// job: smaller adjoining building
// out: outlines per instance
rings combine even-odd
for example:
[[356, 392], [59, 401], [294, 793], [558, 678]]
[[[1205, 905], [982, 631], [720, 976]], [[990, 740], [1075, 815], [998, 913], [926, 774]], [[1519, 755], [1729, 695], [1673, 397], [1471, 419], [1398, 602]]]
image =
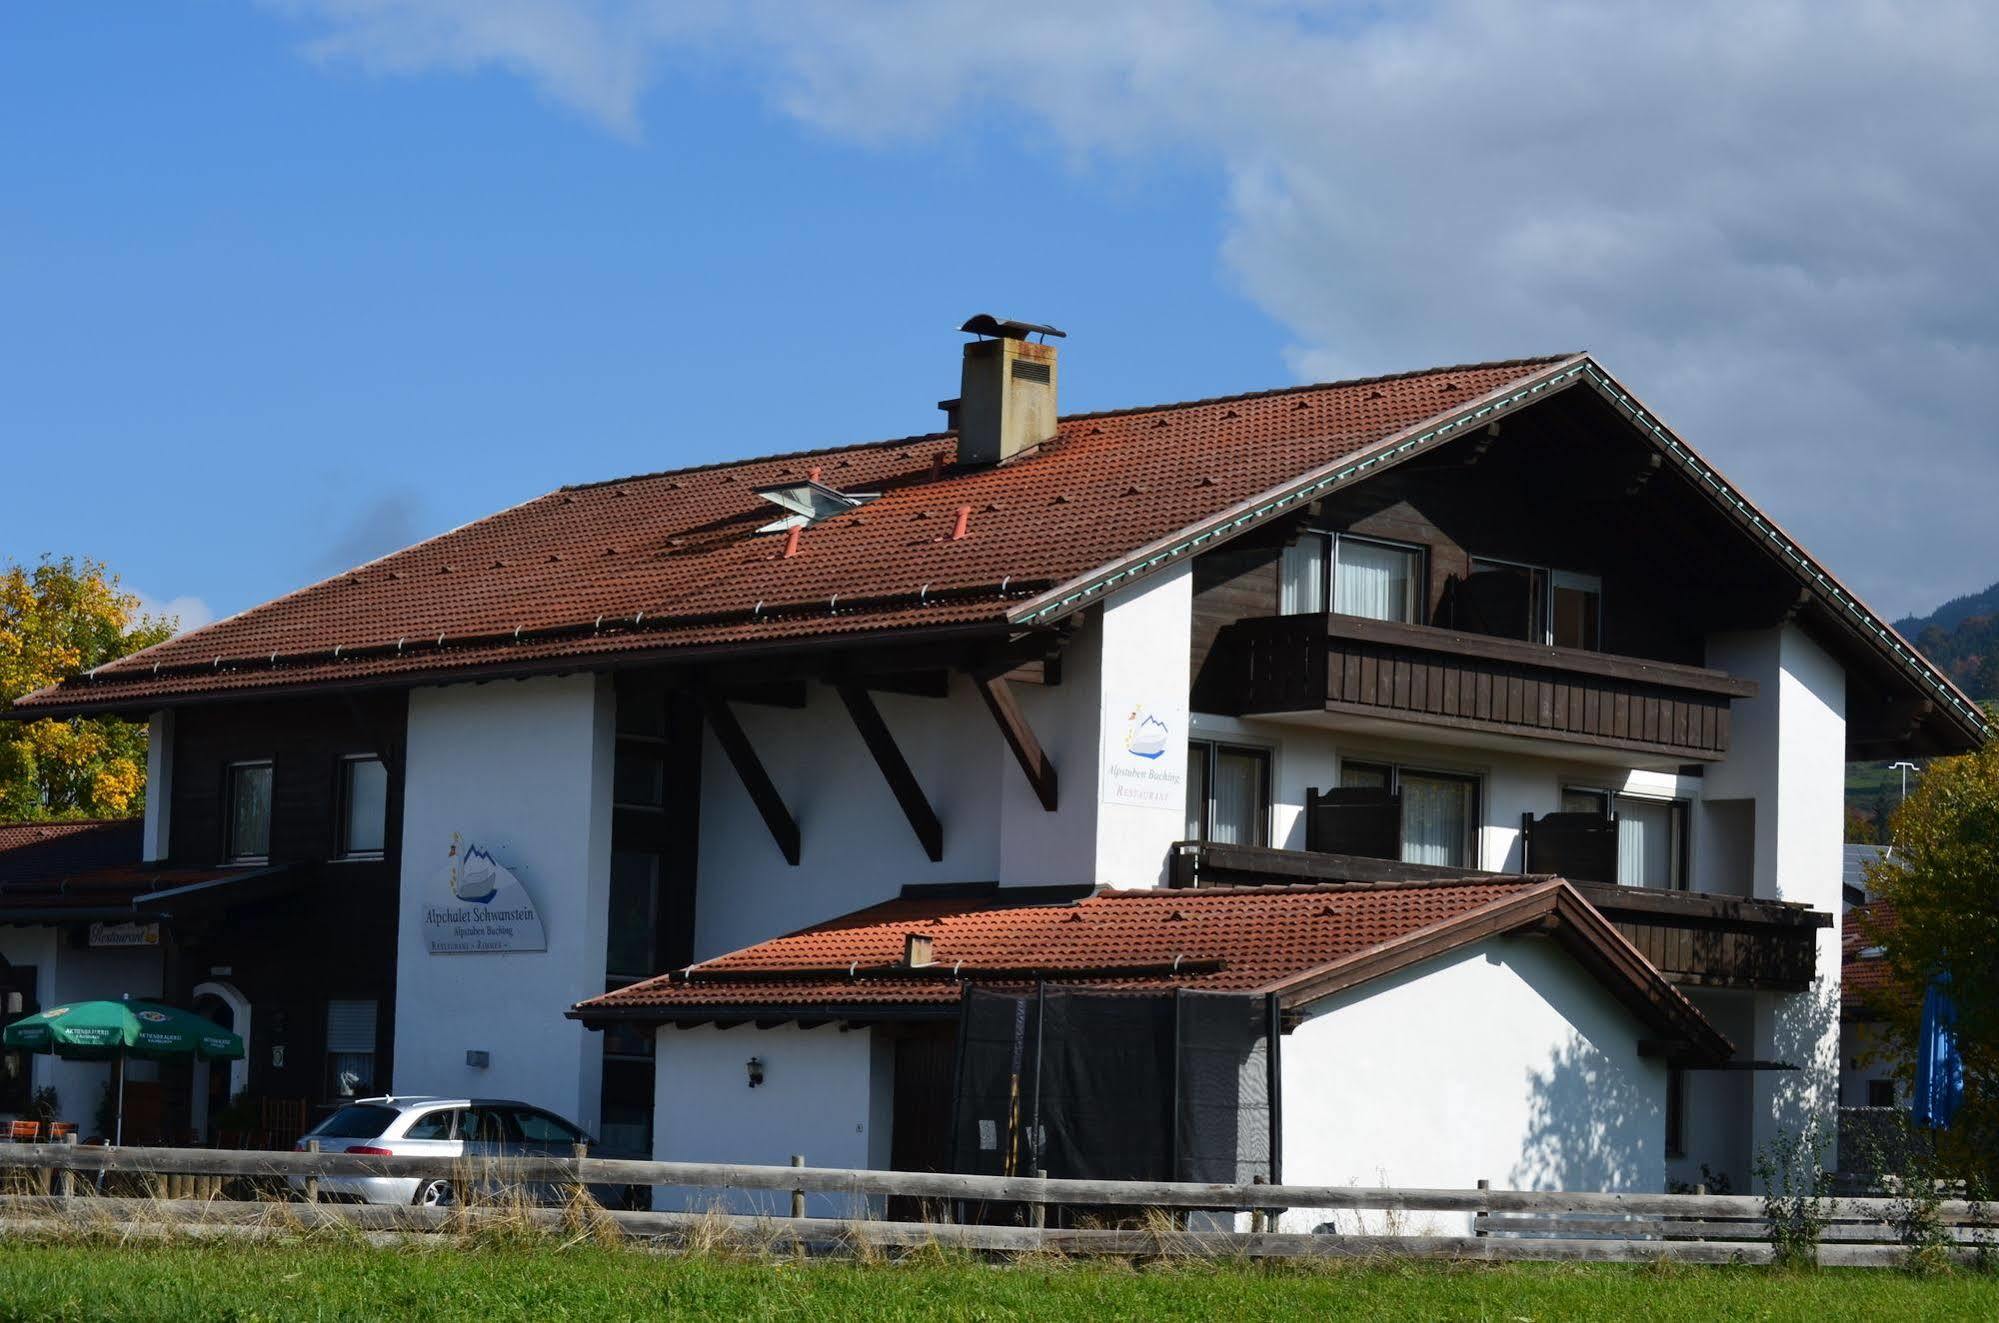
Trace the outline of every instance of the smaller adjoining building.
[[[665, 1159], [779, 1164], [798, 1153], [815, 1166], [969, 1171], [1101, 1179], [1362, 1184], [1468, 1187], [1481, 1178], [1524, 1189], [1661, 1189], [1667, 1065], [1720, 1065], [1734, 1048], [1577, 890], [1556, 878], [1488, 875], [1449, 881], [1134, 890], [911, 886], [899, 898], [586, 1001], [571, 1014], [596, 1027], [657, 1033], [657, 1152]], [[765, 1211], [744, 1191], [663, 1190], [660, 1205]], [[1298, 1208], [1284, 1225], [1309, 1231], [1332, 1214]], [[825, 1196], [819, 1212], [850, 1216], [854, 1201]]]
[[[133, 898], [184, 883], [179, 873], [140, 867], [140, 820], [0, 824], [0, 1023], [8, 1023], [69, 1001], [159, 995], [161, 984], [160, 928], [135, 916]], [[56, 1118], [78, 1124], [80, 1133], [90, 1135], [107, 1072], [101, 1065], [11, 1051], [0, 1055], [0, 1117], [17, 1118], [28, 1114], [43, 1091], [53, 1090]], [[135, 1061], [132, 1066], [135, 1102], [143, 1115], [153, 1102], [155, 1066]]]

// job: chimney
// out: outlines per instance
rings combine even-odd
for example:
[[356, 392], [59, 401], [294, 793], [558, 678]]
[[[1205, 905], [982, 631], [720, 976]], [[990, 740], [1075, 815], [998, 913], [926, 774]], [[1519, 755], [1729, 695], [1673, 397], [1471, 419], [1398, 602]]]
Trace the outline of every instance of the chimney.
[[[1046, 342], [1049, 337], [1063, 338], [1064, 332], [1049, 326], [998, 319], [981, 313], [964, 323], [961, 330], [981, 337], [964, 345], [961, 394], [953, 414], [959, 436], [957, 461], [963, 465], [994, 465], [1055, 436], [1057, 425], [1056, 347]], [[1028, 340], [1030, 334], [1042, 337], [1039, 342]]]

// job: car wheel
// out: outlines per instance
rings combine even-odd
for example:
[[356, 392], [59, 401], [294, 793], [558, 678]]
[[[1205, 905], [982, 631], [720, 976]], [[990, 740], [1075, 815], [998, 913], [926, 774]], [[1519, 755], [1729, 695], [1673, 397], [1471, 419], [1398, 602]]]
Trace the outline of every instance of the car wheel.
[[425, 1207], [449, 1207], [455, 1204], [455, 1193], [450, 1181], [439, 1179], [426, 1181], [419, 1186], [413, 1201], [415, 1205]]

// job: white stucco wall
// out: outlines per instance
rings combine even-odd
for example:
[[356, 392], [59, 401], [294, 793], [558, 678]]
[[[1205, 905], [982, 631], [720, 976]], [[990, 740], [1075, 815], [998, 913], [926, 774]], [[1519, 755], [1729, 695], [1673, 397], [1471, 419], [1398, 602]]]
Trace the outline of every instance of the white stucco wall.
[[[1749, 1193], [1752, 1179], [1752, 1078], [1748, 1072], [1729, 1070], [1692, 1070], [1685, 1073], [1683, 1088], [1682, 1156], [1668, 1159], [1668, 1179], [1689, 1186], [1709, 1184], [1711, 1192], [1720, 1193], [1722, 1177], [1731, 1193]], [[1742, 1051], [1753, 1041], [1758, 1004], [1770, 995], [1747, 991], [1693, 988], [1684, 990], [1699, 1010]]]
[[[1060, 785], [1060, 811], [1047, 814], [1014, 767], [1001, 783], [1000, 878], [1013, 884], [1082, 882], [1123, 887], [1151, 887], [1164, 883], [1170, 845], [1185, 836], [1185, 779], [1192, 599], [1191, 564], [1181, 564], [1109, 596], [1087, 618], [1065, 652], [1060, 686], [1019, 688], [1022, 708], [1057, 768]], [[1123, 750], [1136, 711], [1165, 725], [1165, 752], [1157, 759], [1135, 760]], [[1116, 786], [1134, 786], [1133, 773], [1142, 773], [1156, 789], [1160, 803], [1144, 806]]]
[[[460, 1093], [517, 1098], [548, 1107], [590, 1128], [597, 1123], [602, 1037], [563, 1017], [569, 1004], [603, 992], [607, 930], [614, 697], [607, 679], [584, 675], [416, 690], [410, 698], [405, 776], [393, 1087], [400, 1093]], [[451, 901], [444, 878], [453, 833], [486, 848], [521, 880], [539, 911], [548, 942], [546, 952], [432, 955], [427, 948], [422, 919], [425, 905]], [[491, 1053], [485, 1070], [466, 1065], [468, 1048]]]
[[800, 828], [801, 863], [788, 865], [711, 731], [704, 733], [695, 959], [704, 959], [893, 897], [909, 883], [993, 880], [999, 869], [1000, 784], [1005, 776], [1023, 780], [968, 678], [954, 674], [949, 695], [941, 700], [876, 692], [875, 703], [943, 827], [944, 859], [930, 862], [834, 689], [808, 683], [804, 710], [736, 703], [731, 707]]
[[[1192, 587], [1192, 562], [1183, 562], [1136, 587], [1110, 595], [1102, 614], [1097, 778], [1094, 786], [1074, 778], [1071, 793], [1095, 794], [1099, 803], [1093, 880], [1103, 885], [1150, 887], [1164, 884], [1170, 845], [1185, 836], [1186, 751], [1189, 717]], [[1156, 722], [1165, 729], [1165, 752], [1156, 758], [1141, 758], [1127, 749], [1135, 725]]]
[[[1321, 1004], [1282, 1044], [1283, 1178], [1287, 1184], [1346, 1184], [1470, 1188], [1482, 1177], [1500, 1188], [1655, 1191], [1664, 1187], [1664, 1064], [1636, 1054], [1645, 1027], [1558, 947], [1544, 940], [1504, 937], [1423, 964]], [[1401, 1217], [1402, 1228], [1458, 1235], [1468, 1229], [1469, 1216], [1414, 1214]], [[1353, 1231], [1355, 1215], [1299, 1208], [1285, 1213], [1283, 1229], [1305, 1231], [1332, 1220]]]
[[1759, 682], [1757, 697], [1735, 701], [1730, 759], [1707, 774], [1712, 798], [1754, 798], [1754, 890], [1757, 897], [1803, 902], [1834, 917], [1834, 925], [1818, 932], [1817, 977], [1804, 993], [1758, 995], [1752, 1036], [1737, 1045], [1751, 1058], [1795, 1064], [1798, 1070], [1756, 1072], [1752, 1075], [1749, 1143], [1753, 1152], [1817, 1123], [1829, 1156], [1836, 1146], [1839, 1051], [1839, 982], [1845, 738], [1845, 674], [1837, 662], [1795, 625], [1709, 639], [1708, 663]]
[[[661, 1028], [657, 1036], [655, 1132], [655, 1159], [784, 1166], [795, 1153], [813, 1167], [885, 1169], [889, 1163], [893, 1065], [892, 1044], [866, 1029], [775, 1027], [764, 1031], [745, 1025], [732, 1027]], [[790, 1204], [787, 1192], [664, 1187], [654, 1192], [655, 1209], [788, 1215]], [[808, 1195], [807, 1210], [811, 1216], [850, 1217], [865, 1212], [868, 1201], [857, 1196]], [[754, 1056], [763, 1064], [764, 1084], [749, 1088], [747, 1063]]]

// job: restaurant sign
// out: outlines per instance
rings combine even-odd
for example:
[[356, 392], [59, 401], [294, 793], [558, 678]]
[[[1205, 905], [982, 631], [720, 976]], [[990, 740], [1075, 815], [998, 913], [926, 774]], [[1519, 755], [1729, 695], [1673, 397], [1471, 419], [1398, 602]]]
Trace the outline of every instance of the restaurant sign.
[[548, 948], [540, 917], [524, 885], [486, 850], [454, 833], [447, 866], [437, 886], [438, 899], [424, 905], [423, 925], [430, 953], [542, 952]]
[[95, 948], [141, 947], [158, 946], [160, 939], [160, 925], [156, 923], [125, 922], [92, 922], [88, 929], [88, 946]]

